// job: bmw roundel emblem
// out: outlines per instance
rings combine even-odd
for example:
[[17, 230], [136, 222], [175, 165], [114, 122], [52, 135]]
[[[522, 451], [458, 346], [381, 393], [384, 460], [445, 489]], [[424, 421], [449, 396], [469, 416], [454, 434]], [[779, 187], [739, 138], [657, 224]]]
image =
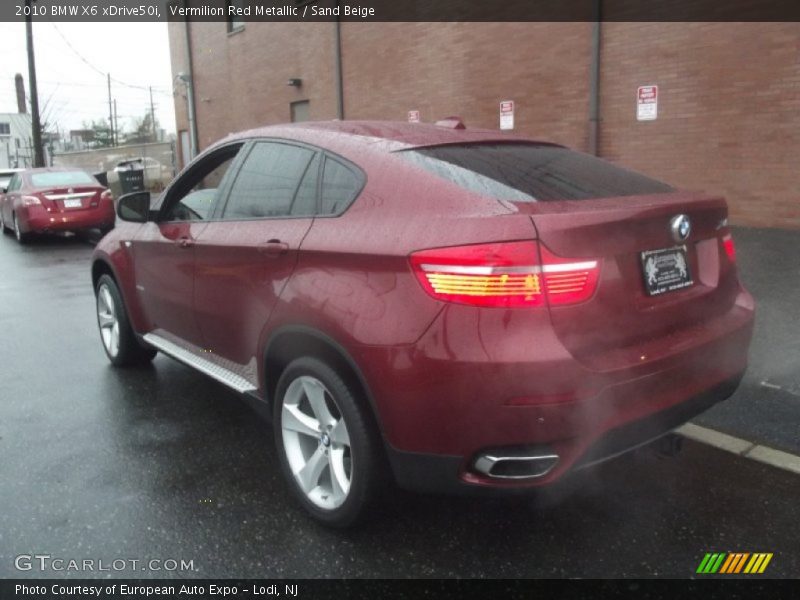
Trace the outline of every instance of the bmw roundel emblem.
[[673, 216], [670, 223], [670, 227], [673, 239], [677, 242], [684, 242], [689, 236], [691, 232], [691, 223], [688, 216], [684, 214]]

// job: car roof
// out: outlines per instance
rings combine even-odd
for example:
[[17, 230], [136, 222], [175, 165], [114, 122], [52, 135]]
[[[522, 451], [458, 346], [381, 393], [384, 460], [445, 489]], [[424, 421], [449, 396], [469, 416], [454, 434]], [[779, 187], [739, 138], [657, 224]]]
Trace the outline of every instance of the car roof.
[[86, 169], [80, 167], [58, 166], [53, 166], [49, 167], [30, 168], [24, 170], [24, 174], [27, 175], [48, 172], [80, 171], [89, 173]]
[[388, 150], [396, 150], [439, 145], [488, 142], [526, 142], [542, 144], [550, 144], [548, 142], [514, 134], [485, 129], [461, 129], [433, 124], [386, 121], [335, 121], [306, 122], [284, 125], [274, 125], [249, 130], [231, 135], [223, 141], [229, 142], [238, 139], [247, 139], [261, 137], [288, 137], [311, 142], [317, 137], [329, 139], [338, 138], [357, 143], [373, 144], [377, 141], [385, 141]]

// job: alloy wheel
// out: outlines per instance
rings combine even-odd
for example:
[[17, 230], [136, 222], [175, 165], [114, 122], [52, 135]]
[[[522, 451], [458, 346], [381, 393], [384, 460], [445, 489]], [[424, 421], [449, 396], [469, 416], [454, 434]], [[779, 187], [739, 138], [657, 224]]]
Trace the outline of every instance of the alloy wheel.
[[107, 353], [112, 357], [116, 357], [119, 352], [120, 334], [120, 327], [118, 318], [116, 312], [116, 307], [110, 291], [106, 284], [102, 284], [98, 289], [97, 298], [97, 316], [102, 340]]
[[286, 390], [281, 411], [281, 426], [284, 451], [297, 485], [313, 504], [327, 510], [333, 510], [344, 504], [350, 490], [352, 478], [352, 453], [347, 425], [334, 397], [320, 380], [312, 376], [304, 375], [293, 380]]
[[21, 242], [23, 238], [23, 235], [20, 229], [18, 220], [16, 214], [14, 214], [13, 217], [13, 224], [15, 236], [17, 240], [17, 241]]

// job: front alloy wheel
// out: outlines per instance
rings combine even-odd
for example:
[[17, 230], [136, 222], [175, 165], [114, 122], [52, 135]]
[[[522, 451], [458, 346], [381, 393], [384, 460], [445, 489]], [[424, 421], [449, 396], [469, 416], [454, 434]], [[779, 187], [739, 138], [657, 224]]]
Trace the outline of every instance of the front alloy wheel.
[[29, 236], [28, 234], [21, 231], [18, 219], [15, 212], [13, 215], [13, 226], [14, 232], [16, 239], [20, 244], [24, 244], [28, 240]]
[[367, 402], [361, 397], [360, 390], [346, 376], [315, 357], [302, 357], [291, 362], [284, 370], [278, 382], [275, 396], [274, 423], [277, 448], [284, 474], [295, 496], [314, 517], [326, 524], [338, 527], [348, 527], [364, 514], [383, 484], [386, 469], [383, 463], [383, 448]]
[[103, 347], [111, 363], [116, 366], [125, 366], [146, 363], [153, 359], [156, 353], [154, 349], [142, 346], [136, 338], [128, 319], [122, 297], [116, 283], [112, 277], [106, 274], [100, 277], [96, 286], [96, 311], [99, 330]]
[[97, 316], [102, 342], [109, 357], [113, 360], [119, 353], [119, 340], [120, 336], [119, 325], [119, 321], [116, 314], [116, 309], [108, 283], [103, 283], [98, 287], [97, 294]]

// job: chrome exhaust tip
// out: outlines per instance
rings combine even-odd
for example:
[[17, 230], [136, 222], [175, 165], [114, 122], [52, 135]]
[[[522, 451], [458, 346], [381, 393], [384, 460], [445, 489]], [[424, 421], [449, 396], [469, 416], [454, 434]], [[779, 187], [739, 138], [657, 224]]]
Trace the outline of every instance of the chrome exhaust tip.
[[558, 464], [559, 456], [548, 449], [541, 449], [534, 451], [523, 448], [517, 449], [510, 448], [500, 451], [488, 451], [479, 455], [473, 463], [473, 468], [478, 472], [489, 477], [499, 479], [530, 479], [542, 477], [551, 471]]

